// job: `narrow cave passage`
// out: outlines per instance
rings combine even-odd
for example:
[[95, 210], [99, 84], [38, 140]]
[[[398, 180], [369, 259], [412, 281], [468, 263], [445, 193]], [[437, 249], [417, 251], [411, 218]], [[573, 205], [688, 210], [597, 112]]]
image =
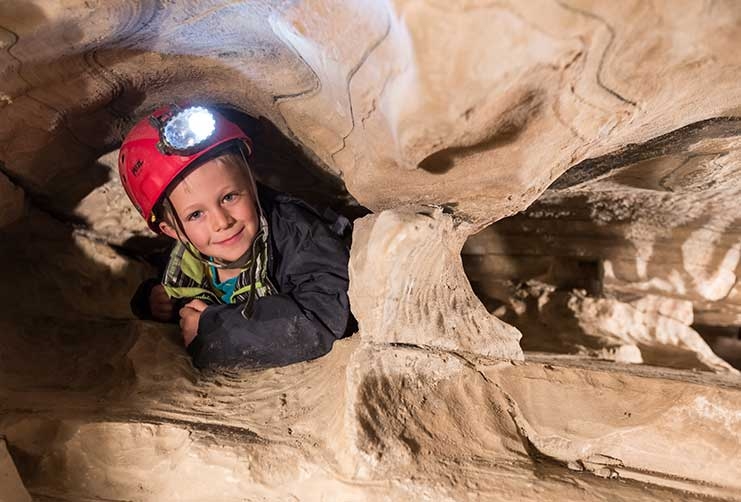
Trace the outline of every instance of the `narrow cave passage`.
[[[741, 9], [734, 0], [688, 3], [678, 10], [673, 2], [411, 2], [240, 0], [227, 2], [19, 1], [0, 2], [0, 258], [6, 263], [0, 297], [0, 496], [47, 501], [440, 500], [737, 500], [741, 491], [741, 382], [722, 349], [741, 323], [740, 263], [741, 95], [738, 84]], [[193, 99], [218, 104], [260, 143], [253, 166], [264, 184], [333, 208], [356, 221], [351, 261], [351, 301], [360, 329], [318, 360], [268, 370], [195, 371], [175, 326], [132, 319], [127, 302], [138, 283], [154, 273], [155, 256], [168, 247], [146, 229], [116, 184], [116, 149], [132, 123], [162, 103]], [[513, 213], [475, 236], [472, 230]]]
[[[611, 212], [607, 197], [599, 210], [589, 207], [589, 201], [581, 194], [560, 196], [549, 190], [540, 201], [515, 216], [499, 221], [468, 239], [462, 251], [464, 267], [476, 293], [490, 312], [523, 332], [521, 343], [524, 351], [576, 355], [625, 363], [638, 363], [684, 369], [735, 373], [739, 368], [736, 319], [738, 310], [734, 295], [721, 301], [709, 302], [699, 293], [688, 292], [680, 286], [674, 291], [663, 286], [661, 276], [671, 271], [671, 261], [647, 261], [642, 257], [641, 243], [658, 240], [653, 252], [668, 257], [681, 253], [682, 242], [661, 236], [663, 229], [652, 229], [645, 221], [624, 219], [612, 227], [600, 221]], [[630, 238], [639, 231], [643, 233], [640, 242]], [[705, 318], [720, 325], [703, 325]], [[646, 277], [647, 270], [657, 274], [656, 278]]]
[[[200, 395], [204, 411], [247, 391], [238, 378], [231, 383], [227, 372], [209, 376], [197, 373], [190, 364], [176, 325], [136, 321], [128, 304], [140, 281], [157, 274], [157, 268], [168, 255], [172, 242], [150, 232], [125, 195], [118, 177], [116, 149], [81, 170], [80, 178], [68, 178], [54, 186], [56, 198], [47, 195], [19, 176], [10, 181], [26, 197], [19, 218], [2, 229], [0, 258], [14, 266], [7, 268], [0, 300], [6, 305], [0, 317], [0, 379], [3, 383], [4, 408], [0, 414], [0, 432], [10, 456], [10, 465], [35, 497], [89, 497], [85, 476], [96, 471], [84, 456], [102, 457], [110, 469], [134, 470], [150, 461], [159, 462], [163, 453], [192, 452], [197, 467], [212, 468], [198, 440], [193, 443], [188, 437], [211, 431], [210, 421], [188, 416], [195, 412], [190, 399]], [[300, 197], [319, 207], [330, 207], [352, 219], [368, 212], [347, 193], [342, 182], [312, 162], [268, 121], [258, 121], [233, 109], [221, 109], [260, 145], [252, 161], [259, 182]], [[252, 427], [248, 424], [213, 418], [220, 424], [212, 428], [216, 437], [237, 436], [248, 450], [256, 439]], [[273, 414], [288, 391], [271, 388], [270, 377], [258, 389], [271, 397], [264, 409]], [[162, 472], [161, 497], [170, 497], [172, 477]], [[219, 397], [209, 397], [214, 386], [229, 388]], [[143, 446], [153, 450], [140, 454], [135, 451], [144, 434]], [[311, 393], [300, 387], [301, 400], [311, 399]], [[36, 417], [30, 421], [23, 410], [33, 409]], [[130, 489], [128, 482], [118, 480], [124, 493]], [[321, 381], [324, 370], [319, 368], [316, 378]], [[301, 454], [291, 451], [291, 458]]]

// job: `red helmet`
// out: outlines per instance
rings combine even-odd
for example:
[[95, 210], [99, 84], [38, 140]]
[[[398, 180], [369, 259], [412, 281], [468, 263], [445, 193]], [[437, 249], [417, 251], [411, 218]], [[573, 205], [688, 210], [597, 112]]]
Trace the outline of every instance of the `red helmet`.
[[174, 105], [168, 105], [154, 111], [150, 116], [140, 121], [133, 127], [124, 140], [119, 152], [118, 165], [121, 182], [129, 198], [152, 230], [160, 232], [153, 213], [153, 209], [174, 179], [203, 155], [217, 147], [231, 141], [242, 140], [247, 146], [249, 156], [252, 152], [252, 144], [250, 138], [235, 124], [216, 111], [197, 106], [181, 107]]

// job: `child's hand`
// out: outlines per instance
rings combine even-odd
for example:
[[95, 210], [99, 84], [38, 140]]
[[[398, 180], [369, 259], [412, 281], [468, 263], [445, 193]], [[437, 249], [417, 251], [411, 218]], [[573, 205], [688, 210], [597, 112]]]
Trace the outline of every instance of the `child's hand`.
[[201, 314], [208, 305], [204, 302], [198, 299], [194, 299], [184, 306], [179, 312], [181, 333], [183, 337], [186, 348], [197, 335], [198, 325]]
[[153, 319], [164, 322], [172, 319], [174, 301], [169, 298], [162, 284], [158, 284], [152, 288], [149, 295], [149, 301], [150, 311]]

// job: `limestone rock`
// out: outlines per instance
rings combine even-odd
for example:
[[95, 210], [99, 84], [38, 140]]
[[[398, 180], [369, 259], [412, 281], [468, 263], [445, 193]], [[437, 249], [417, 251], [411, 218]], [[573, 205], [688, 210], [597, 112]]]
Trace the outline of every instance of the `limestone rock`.
[[[633, 304], [639, 299], [661, 299], [662, 305], [649, 307], [686, 325], [736, 327], [741, 319], [737, 280], [740, 264], [738, 250], [740, 241], [734, 223], [741, 216], [736, 201], [738, 197], [739, 139], [736, 118], [704, 122], [642, 143], [628, 146], [617, 152], [582, 163], [564, 175], [532, 206], [516, 217], [499, 222], [471, 238], [464, 248], [464, 263], [479, 295], [509, 302], [497, 282], [536, 280], [565, 291], [582, 288], [596, 298], [606, 295], [625, 304]], [[725, 367], [721, 360], [711, 364], [709, 358], [715, 358], [693, 330], [687, 331], [674, 322], [657, 324], [644, 318], [648, 323], [643, 329], [654, 333], [653, 343], [642, 342], [643, 354], [653, 344], [651, 360], [677, 363], [682, 357], [668, 349], [665, 341], [678, 333], [674, 326], [691, 338], [702, 362], [696, 363], [699, 368]], [[642, 361], [634, 347], [623, 346], [617, 354], [594, 353], [603, 356]], [[551, 323], [568, 308], [549, 318]], [[683, 365], [692, 366], [691, 360], [685, 359]], [[675, 312], [678, 305], [684, 305], [681, 312]]]
[[112, 244], [123, 245], [130, 239], [138, 237], [153, 237], [145, 222], [131, 204], [125, 193], [118, 177], [117, 161], [118, 155], [117, 150], [98, 159], [97, 164], [100, 169], [105, 171], [102, 184], [84, 197], [74, 207], [73, 214], [84, 221], [88, 234]]
[[[650, 348], [666, 340], [707, 367], [726, 368], [699, 343], [689, 322], [735, 327], [740, 321], [738, 202], [741, 9], [736, 1], [595, 2], [575, 0], [553, 2], [301, 0], [140, 2], [136, 1], [0, 2], [0, 258], [7, 264], [0, 293], [0, 431], [29, 495], [42, 499], [119, 500], [418, 500], [676, 500], [739, 499], [739, 386], [737, 376], [606, 363], [555, 354], [522, 356], [518, 330], [491, 316], [471, 292], [459, 256], [465, 240], [494, 221], [498, 223], [466, 245], [484, 273], [474, 279], [494, 313], [498, 297], [524, 318], [529, 311], [557, 314], [554, 340], [621, 358], [649, 360]], [[257, 139], [256, 170], [264, 182], [361, 212], [354, 200], [376, 213], [357, 223], [352, 253], [351, 297], [360, 332], [317, 361], [270, 370], [199, 373], [190, 365], [175, 328], [132, 320], [126, 303], [140, 279], [154, 274], [131, 243], [146, 235], [125, 205], [111, 166], [126, 130], [162, 102], [204, 101], [274, 126]], [[536, 295], [507, 292], [501, 281], [522, 284], [533, 278], [544, 284]]]
[[569, 166], [703, 121], [732, 116], [741, 103], [735, 75], [741, 60], [732, 48], [741, 35], [738, 9], [734, 1], [718, 2], [712, 8], [689, 1], [680, 8], [670, 2], [651, 7], [637, 4], [552, 3], [525, 5], [461, 2], [452, 4], [403, 2], [377, 3], [316, 0], [288, 3], [265, 0], [221, 6], [190, 2], [161, 9], [109, 1], [105, 7], [25, 4], [17, 9], [3, 8], [3, 45], [8, 48], [0, 61], [4, 81], [0, 157], [8, 169], [40, 193], [56, 196], [58, 180], [72, 176], [118, 142], [130, 124], [160, 102], [189, 98], [224, 103], [272, 121], [287, 135], [304, 145], [329, 171], [342, 175], [353, 196], [373, 211], [415, 203], [456, 203], [458, 211], [483, 224], [524, 209]]
[[493, 310], [503, 320], [519, 328], [523, 334], [522, 346], [525, 350], [574, 354], [629, 363], [639, 363], [680, 368], [708, 370], [738, 374], [737, 370], [715, 354], [698, 333], [692, 327], [692, 306], [690, 302], [650, 295], [635, 298], [630, 301], [588, 295], [584, 290], [559, 291], [552, 285], [532, 280], [518, 287], [506, 282], [488, 283], [479, 287], [481, 294], [486, 295], [490, 305], [498, 305]]
[[0, 439], [0, 502], [31, 502], [31, 498], [24, 486], [19, 476], [13, 461], [8, 452], [6, 442]]
[[[32, 494], [53, 497], [146, 500], [241, 500], [246, 492], [262, 498], [316, 500], [333, 496], [367, 501], [416, 498], [455, 500], [466, 498], [537, 500], [547, 496], [585, 502], [597, 496], [618, 500], [700, 500], [705, 496], [732, 499], [738, 494], [737, 446], [739, 442], [738, 382], [707, 373], [690, 377], [682, 372], [548, 358], [516, 363], [440, 350], [368, 343], [360, 337], [341, 341], [331, 354], [315, 361], [272, 370], [223, 372], [198, 375], [178, 349], [177, 340], [152, 323], [136, 323], [112, 345], [109, 339], [92, 339], [87, 349], [98, 351], [98, 360], [86, 360], [87, 368], [72, 368], [53, 359], [66, 342], [38, 332], [50, 350], [35, 362], [49, 362], [50, 382], [31, 393], [21, 374], [2, 366], [3, 381], [11, 384], [1, 390], [0, 425], [13, 449], [22, 476]], [[15, 358], [28, 361], [30, 352], [19, 349]], [[38, 411], [32, 418], [23, 411], [30, 408]]]
[[12, 183], [4, 174], [0, 173], [0, 228], [16, 221], [21, 217], [24, 211], [24, 195], [23, 191]]
[[419, 345], [473, 353], [502, 358], [521, 359], [522, 354], [517, 343], [520, 335], [516, 330], [490, 315], [475, 296], [464, 274], [460, 256], [460, 251], [470, 226], [456, 222], [440, 208], [423, 207], [396, 211], [385, 211], [376, 216], [368, 216], [356, 222], [353, 240], [354, 251], [350, 263], [350, 299], [353, 311], [359, 320], [361, 336], [366, 340], [378, 343]]

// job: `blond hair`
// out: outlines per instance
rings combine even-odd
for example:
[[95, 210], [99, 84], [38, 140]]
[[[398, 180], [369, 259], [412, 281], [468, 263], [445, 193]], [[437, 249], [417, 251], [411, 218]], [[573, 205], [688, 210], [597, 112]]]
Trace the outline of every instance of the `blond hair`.
[[[230, 148], [214, 156], [209, 156], [208, 153], [191, 166], [179, 173], [170, 183], [165, 191], [161, 200], [156, 203], [152, 210], [156, 222], [164, 222], [170, 226], [175, 228], [176, 222], [173, 214], [174, 208], [169, 204], [164, 203], [178, 184], [190, 173], [204, 164], [211, 161], [215, 161], [221, 164], [237, 167], [241, 167], [243, 162], [246, 164], [246, 159], [240, 150], [234, 148]], [[249, 170], [249, 164], [245, 165]], [[256, 198], [257, 194], [251, 194]], [[250, 185], [253, 183], [248, 179]]]

